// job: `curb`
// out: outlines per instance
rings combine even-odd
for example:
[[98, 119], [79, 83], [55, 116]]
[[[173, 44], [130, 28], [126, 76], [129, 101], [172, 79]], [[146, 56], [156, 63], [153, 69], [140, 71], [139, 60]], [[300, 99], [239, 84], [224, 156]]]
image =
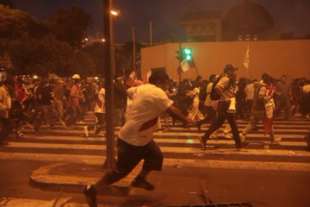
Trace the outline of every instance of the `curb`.
[[[35, 187], [39, 188], [59, 191], [82, 192], [84, 186], [90, 184], [94, 184], [100, 179], [103, 174], [104, 170], [102, 170], [102, 173], [99, 173], [99, 169], [97, 172], [93, 173], [89, 176], [79, 176], [70, 174], [70, 175], [61, 174], [61, 175], [57, 174], [53, 174], [50, 172], [57, 168], [65, 167], [73, 163], [54, 163], [56, 164], [51, 164], [43, 166], [33, 171], [29, 179], [30, 184]], [[118, 182], [108, 187], [104, 192], [110, 194], [123, 196], [128, 194], [130, 190], [130, 183], [138, 173], [142, 167], [141, 162], [129, 175]], [[96, 167], [95, 165], [83, 164], [77, 164], [82, 166], [81, 167], [82, 170], [83, 166], [91, 167]]]

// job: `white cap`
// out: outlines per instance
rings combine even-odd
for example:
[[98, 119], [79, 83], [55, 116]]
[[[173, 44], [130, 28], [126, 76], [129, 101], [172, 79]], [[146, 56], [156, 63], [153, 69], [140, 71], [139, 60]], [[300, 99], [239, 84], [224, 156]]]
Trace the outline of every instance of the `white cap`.
[[80, 79], [80, 75], [78, 74], [74, 74], [72, 77], [72, 79]]

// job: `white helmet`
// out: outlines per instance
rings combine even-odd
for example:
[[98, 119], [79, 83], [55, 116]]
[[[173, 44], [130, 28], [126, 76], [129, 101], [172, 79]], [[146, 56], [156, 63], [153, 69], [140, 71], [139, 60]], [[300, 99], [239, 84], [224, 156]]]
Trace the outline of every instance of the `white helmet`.
[[78, 74], [74, 74], [72, 77], [72, 79], [76, 79], [74, 80], [80, 79], [80, 75]]

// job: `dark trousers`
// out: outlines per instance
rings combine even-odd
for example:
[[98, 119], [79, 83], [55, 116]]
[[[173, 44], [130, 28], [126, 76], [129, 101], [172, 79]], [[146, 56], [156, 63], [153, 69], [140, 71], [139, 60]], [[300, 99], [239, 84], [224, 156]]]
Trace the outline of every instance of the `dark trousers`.
[[12, 129], [11, 128], [11, 123], [9, 119], [0, 117], [0, 142], [4, 141], [4, 139], [6, 139], [9, 135], [10, 134]]
[[208, 139], [212, 133], [221, 127], [225, 121], [226, 120], [227, 120], [231, 128], [236, 147], [240, 147], [241, 143], [239, 135], [239, 133], [235, 118], [235, 114], [233, 113], [227, 113], [227, 111], [229, 107], [229, 102], [219, 102], [218, 109], [218, 115], [214, 120], [210, 127], [205, 133], [205, 137]]
[[208, 106], [206, 107], [205, 107], [204, 111], [205, 117], [204, 119], [199, 121], [198, 123], [201, 124], [208, 123], [214, 121], [214, 120], [216, 117], [216, 111], [213, 107], [209, 106]]
[[127, 176], [141, 160], [144, 160], [143, 166], [142, 170], [147, 172], [155, 170], [159, 171], [162, 169], [163, 161], [163, 155], [159, 147], [153, 140], [144, 146], [137, 146], [131, 145], [120, 139], [118, 139], [117, 146], [118, 151], [117, 152], [117, 156], [116, 169], [111, 171], [107, 172], [103, 177], [96, 185], [97, 189], [114, 183]]
[[95, 134], [95, 135], [99, 134], [100, 131], [104, 128], [105, 124], [105, 114], [103, 113], [95, 113], [95, 115], [97, 119]]

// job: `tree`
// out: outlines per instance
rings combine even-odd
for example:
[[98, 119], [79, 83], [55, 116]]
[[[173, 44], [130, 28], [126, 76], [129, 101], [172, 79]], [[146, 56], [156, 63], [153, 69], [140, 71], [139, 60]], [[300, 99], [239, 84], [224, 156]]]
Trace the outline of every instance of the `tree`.
[[17, 40], [12, 41], [9, 46], [9, 53], [15, 69], [15, 73], [20, 74], [29, 74], [36, 73], [44, 76], [52, 72], [61, 75], [69, 73], [70, 69], [73, 50], [67, 43], [56, 40], [53, 36], [47, 36], [41, 39], [37, 39], [27, 36], [25, 36]]
[[81, 41], [85, 38], [87, 29], [90, 24], [91, 20], [89, 15], [86, 13], [80, 8], [76, 7], [73, 7], [69, 9], [61, 9], [55, 14], [48, 19], [48, 25], [53, 34], [55, 34], [56, 38], [61, 41], [64, 41], [71, 45], [71, 46], [76, 48], [81, 46]]
[[27, 35], [35, 37], [39, 37], [43, 35], [48, 33], [47, 27], [42, 23], [33, 18], [32, 16], [27, 13], [20, 10], [14, 9], [1, 5], [0, 6], [0, 39], [4, 41], [9, 41], [13, 39], [16, 39], [22, 36]]
[[86, 53], [90, 57], [95, 65], [95, 72], [96, 74], [100, 74], [104, 76], [104, 63], [105, 45], [100, 42], [96, 42], [92, 44], [87, 45], [81, 50]]
[[[133, 68], [132, 69], [132, 65], [133, 53], [132, 55], [133, 47], [133, 42], [126, 42], [125, 44], [120, 46], [116, 48], [116, 54], [115, 52], [116, 58], [116, 74], [118, 75], [123, 74], [124, 71], [126, 75], [127, 74], [131, 72]], [[135, 60], [136, 68], [138, 68], [140, 67], [139, 63], [140, 64], [141, 57], [140, 53], [142, 46], [141, 44], [137, 42], [135, 46], [136, 50], [136, 56]]]
[[13, 8], [13, 5], [11, 1], [9, 0], [0, 0], [0, 5], [3, 5], [8, 7]]
[[96, 68], [96, 64], [95, 64], [93, 59], [90, 55], [85, 52], [81, 51], [76, 51], [72, 59], [71, 65], [70, 66], [70, 70], [71, 74], [70, 75], [74, 73], [78, 73], [84, 76], [88, 76], [97, 75]]

